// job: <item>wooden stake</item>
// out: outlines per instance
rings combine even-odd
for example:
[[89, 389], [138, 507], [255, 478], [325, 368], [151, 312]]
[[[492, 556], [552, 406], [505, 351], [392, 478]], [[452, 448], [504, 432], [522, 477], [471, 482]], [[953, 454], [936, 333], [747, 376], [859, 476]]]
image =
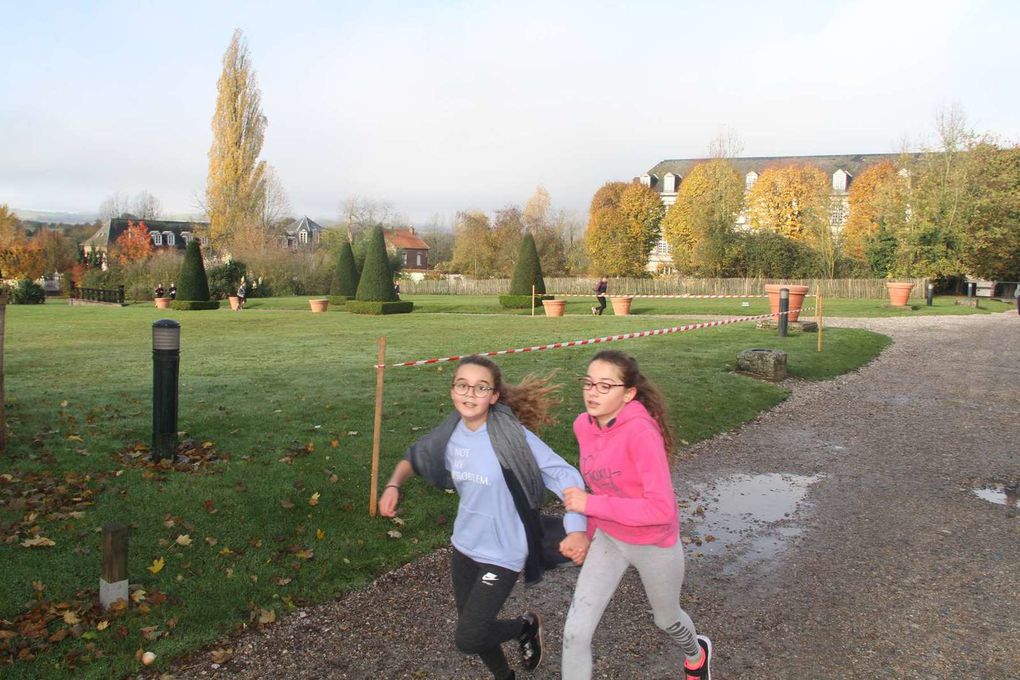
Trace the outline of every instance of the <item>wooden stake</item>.
[[5, 404], [4, 381], [4, 347], [5, 325], [5, 311], [8, 300], [8, 293], [5, 291], [0, 292], [0, 453], [4, 452], [6, 448], [6, 423]]
[[822, 317], [823, 313], [823, 303], [819, 288], [816, 294], [817, 321], [818, 327], [818, 334], [817, 351], [822, 352], [822, 341], [823, 321]]
[[532, 285], [531, 308], [531, 314], [534, 318], [535, 314], [535, 285]]
[[384, 366], [385, 362], [385, 350], [386, 340], [385, 336], [381, 336], [378, 341], [377, 377], [372, 459], [371, 466], [371, 479], [369, 509], [371, 518], [377, 515], [377, 494], [382, 412]]

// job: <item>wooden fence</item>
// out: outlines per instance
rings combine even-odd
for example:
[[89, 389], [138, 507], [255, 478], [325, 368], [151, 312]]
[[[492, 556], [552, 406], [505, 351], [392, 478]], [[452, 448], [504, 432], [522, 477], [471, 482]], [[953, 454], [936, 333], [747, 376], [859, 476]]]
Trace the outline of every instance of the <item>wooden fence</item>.
[[69, 300], [70, 304], [112, 304], [125, 305], [125, 287], [122, 285], [114, 289], [91, 288], [79, 287], [78, 286], [72, 287]]
[[[887, 297], [885, 279], [773, 279], [751, 278], [696, 278], [661, 277], [644, 279], [614, 278], [609, 281], [609, 294], [654, 295], [763, 295], [765, 284], [782, 283], [808, 286], [812, 294], [819, 290], [824, 297], [881, 299]], [[478, 280], [454, 278], [450, 280], [429, 280], [416, 281], [401, 279], [401, 294], [499, 295], [508, 293], [510, 279], [482, 279]], [[545, 278], [547, 292], [551, 294], [593, 294], [598, 278]], [[923, 296], [928, 279], [899, 279], [914, 284], [913, 296]]]

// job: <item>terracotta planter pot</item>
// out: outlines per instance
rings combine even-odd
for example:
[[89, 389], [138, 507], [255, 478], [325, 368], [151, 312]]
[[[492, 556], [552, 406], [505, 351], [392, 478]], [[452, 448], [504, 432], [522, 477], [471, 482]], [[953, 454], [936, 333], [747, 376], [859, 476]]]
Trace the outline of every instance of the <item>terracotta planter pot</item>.
[[228, 296], [230, 307], [231, 310], [235, 310], [239, 309], [240, 305], [240, 298], [237, 296]]
[[629, 296], [621, 296], [617, 297], [611, 297], [610, 300], [612, 304], [614, 315], [629, 315], [633, 298]]
[[319, 313], [326, 312], [328, 307], [328, 299], [310, 299], [309, 303], [312, 313]]
[[913, 287], [913, 283], [897, 282], [887, 282], [886, 284], [891, 306], [904, 306], [908, 305], [910, 294]]
[[[799, 317], [800, 312], [803, 307], [804, 299], [810, 287], [804, 285], [777, 284], [766, 284], [764, 288], [769, 297], [770, 311], [773, 315], [779, 313], [780, 299], [780, 289], [785, 288], [789, 289], [789, 309], [791, 310], [788, 316], [788, 322], [796, 321]], [[778, 321], [778, 316], [773, 318]]]
[[562, 317], [564, 314], [566, 300], [543, 300], [542, 303], [545, 311], [545, 315], [549, 317]]
[[169, 309], [172, 298], [166, 297], [158, 297], [154, 299], [155, 307], [158, 309]]

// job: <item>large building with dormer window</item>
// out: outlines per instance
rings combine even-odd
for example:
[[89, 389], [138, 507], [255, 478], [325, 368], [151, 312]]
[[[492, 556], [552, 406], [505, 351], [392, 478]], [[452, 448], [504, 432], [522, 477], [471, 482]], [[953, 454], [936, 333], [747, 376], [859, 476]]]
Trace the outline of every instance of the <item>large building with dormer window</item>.
[[[853, 179], [869, 166], [888, 160], [895, 161], [900, 157], [895, 154], [858, 154], [850, 155], [767, 157], [736, 158], [727, 160], [745, 179], [745, 192], [751, 188], [764, 169], [777, 166], [809, 164], [819, 168], [831, 178], [831, 224], [834, 231], [841, 231], [846, 222], [849, 210], [848, 195]], [[663, 160], [638, 178], [640, 182], [656, 191], [667, 209], [675, 203], [683, 177], [698, 164], [712, 159], [695, 159]], [[661, 238], [650, 255], [648, 269], [653, 272], [666, 273], [672, 269], [672, 256], [669, 245]], [[748, 217], [745, 210], [737, 218], [736, 225], [738, 229], [748, 229]]]
[[198, 222], [158, 220], [138, 220], [126, 218], [115, 218], [110, 220], [88, 239], [81, 244], [84, 252], [88, 255], [94, 251], [105, 255], [120, 236], [133, 224], [140, 224], [144, 225], [152, 242], [154, 249], [185, 250], [191, 240], [198, 239], [203, 246], [208, 245], [208, 223]]

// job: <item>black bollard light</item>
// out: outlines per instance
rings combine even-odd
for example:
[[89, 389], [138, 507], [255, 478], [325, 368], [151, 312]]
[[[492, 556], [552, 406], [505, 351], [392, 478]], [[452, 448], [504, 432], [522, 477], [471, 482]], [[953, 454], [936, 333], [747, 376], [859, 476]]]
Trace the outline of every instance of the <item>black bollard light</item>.
[[790, 292], [788, 288], [781, 288], [779, 292], [779, 308], [778, 331], [780, 337], [786, 337], [788, 328], [789, 304], [789, 298]]
[[929, 307], [933, 306], [933, 299], [934, 283], [928, 283], [926, 289], [926, 302]]
[[967, 298], [974, 298], [976, 294], [976, 282], [968, 282], [968, 291]]
[[174, 460], [176, 456], [178, 409], [178, 384], [180, 345], [180, 323], [171, 319], [163, 319], [153, 322], [153, 418], [151, 459], [156, 462], [165, 459]]

